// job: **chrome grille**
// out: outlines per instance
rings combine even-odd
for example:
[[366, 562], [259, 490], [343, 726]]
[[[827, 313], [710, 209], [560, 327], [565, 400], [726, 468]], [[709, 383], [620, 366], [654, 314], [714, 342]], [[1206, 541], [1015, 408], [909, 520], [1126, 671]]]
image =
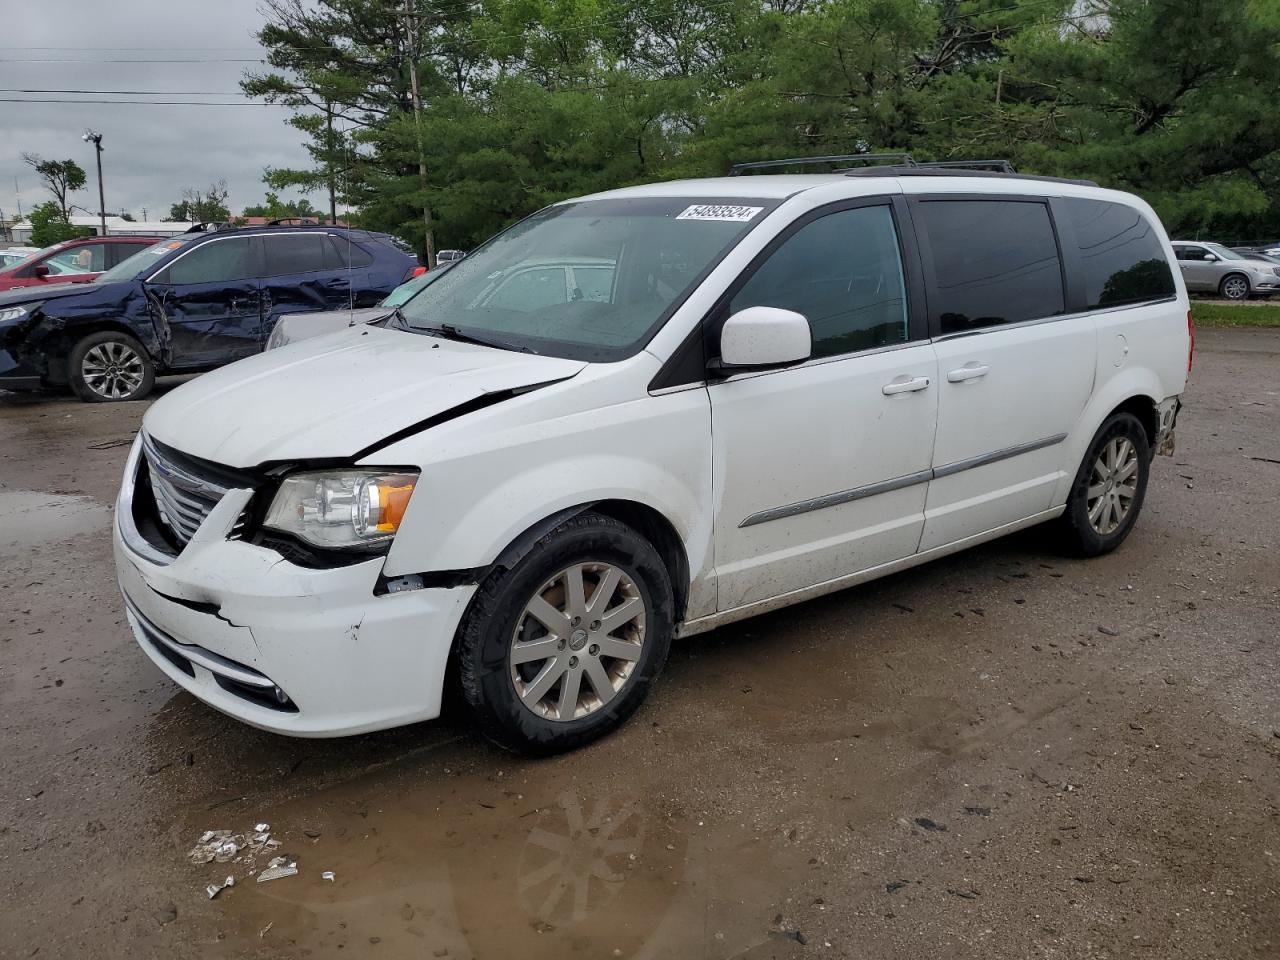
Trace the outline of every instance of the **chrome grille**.
[[205, 519], [229, 488], [203, 476], [198, 476], [185, 466], [180, 466], [164, 454], [154, 441], [144, 433], [142, 437], [142, 449], [147, 462], [150, 485], [160, 520], [183, 546], [189, 542]]

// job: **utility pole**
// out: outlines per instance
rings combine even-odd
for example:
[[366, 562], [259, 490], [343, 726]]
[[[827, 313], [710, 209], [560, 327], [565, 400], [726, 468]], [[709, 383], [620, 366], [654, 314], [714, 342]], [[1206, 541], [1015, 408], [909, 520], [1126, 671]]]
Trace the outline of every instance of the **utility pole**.
[[100, 202], [99, 207], [100, 224], [102, 237], [107, 235], [104, 193], [102, 166], [102, 134], [91, 131], [86, 131], [82, 138], [86, 142], [92, 142], [95, 147]]
[[428, 182], [421, 122], [421, 99], [417, 66], [419, 52], [418, 41], [420, 34], [417, 23], [418, 17], [413, 10], [413, 0], [405, 0], [405, 18], [408, 37], [410, 82], [414, 113], [419, 164], [420, 187], [424, 193], [423, 212], [427, 265], [429, 269], [436, 267], [434, 240], [430, 207], [425, 198]]
[[336, 178], [334, 157], [335, 151], [332, 103], [326, 97], [325, 107], [327, 135], [326, 140], [326, 153], [330, 216], [330, 224], [336, 226]]

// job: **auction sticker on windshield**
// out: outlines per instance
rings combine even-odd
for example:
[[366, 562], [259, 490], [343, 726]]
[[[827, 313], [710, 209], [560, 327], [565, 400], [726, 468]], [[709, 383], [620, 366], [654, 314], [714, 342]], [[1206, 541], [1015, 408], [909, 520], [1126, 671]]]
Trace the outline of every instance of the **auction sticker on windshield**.
[[738, 222], [748, 222], [765, 208], [759, 207], [736, 205], [699, 204], [689, 206], [675, 218], [679, 220], [704, 220]]

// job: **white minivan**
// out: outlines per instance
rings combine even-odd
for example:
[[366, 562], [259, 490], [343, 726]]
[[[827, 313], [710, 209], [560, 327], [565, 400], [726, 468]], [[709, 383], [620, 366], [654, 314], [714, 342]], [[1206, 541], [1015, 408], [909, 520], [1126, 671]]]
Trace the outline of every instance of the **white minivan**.
[[762, 175], [651, 184], [559, 203], [530, 216], [478, 248], [385, 321], [316, 337], [225, 367], [171, 391], [148, 410], [126, 466], [114, 534], [119, 580], [136, 640], [161, 671], [209, 705], [259, 728], [303, 737], [352, 734], [437, 717], [446, 683], [456, 683], [484, 733], [512, 749], [541, 754], [582, 745], [615, 727], [638, 707], [662, 667], [672, 640], [859, 583], [1049, 520], [1076, 554], [1100, 555], [1124, 541], [1141, 510], [1154, 451], [1168, 451], [1193, 349], [1188, 299], [1161, 223], [1142, 200], [1084, 182], [898, 165], [816, 175]]

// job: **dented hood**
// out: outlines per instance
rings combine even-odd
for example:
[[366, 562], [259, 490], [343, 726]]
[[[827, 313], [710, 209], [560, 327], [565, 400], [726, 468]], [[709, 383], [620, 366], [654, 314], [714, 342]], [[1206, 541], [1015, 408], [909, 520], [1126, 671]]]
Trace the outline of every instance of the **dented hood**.
[[521, 389], [573, 376], [586, 366], [585, 362], [514, 352], [377, 327], [357, 327], [309, 340], [234, 363], [182, 385], [152, 405], [142, 423], [149, 435], [183, 452], [234, 467], [249, 468], [271, 461], [350, 457], [388, 437], [490, 393]]

